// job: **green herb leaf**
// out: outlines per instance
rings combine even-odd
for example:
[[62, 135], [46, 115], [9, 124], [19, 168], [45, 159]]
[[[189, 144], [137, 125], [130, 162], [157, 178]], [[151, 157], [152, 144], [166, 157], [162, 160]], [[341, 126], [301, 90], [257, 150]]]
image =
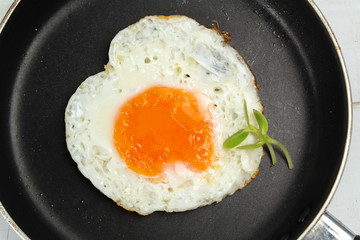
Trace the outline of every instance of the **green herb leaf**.
[[249, 132], [244, 129], [242, 129], [231, 136], [227, 139], [226, 140], [223, 144], [224, 147], [227, 148], [233, 148], [235, 147], [245, 140], [249, 133]]
[[251, 149], [255, 149], [260, 147], [264, 145], [265, 142], [260, 141], [258, 142], [257, 142], [253, 144], [239, 146], [236, 148], [242, 150]]
[[262, 114], [258, 111], [254, 109], [253, 112], [256, 119], [258, 123], [260, 131], [261, 131], [262, 135], [266, 135], [268, 130], [268, 124], [267, 120], [263, 114]]
[[276, 140], [269, 137], [268, 136], [269, 140], [268, 140], [270, 144], [274, 144], [280, 148], [283, 152], [287, 161], [289, 168], [289, 169], [293, 169], [294, 167], [291, 156], [290, 155], [288, 151], [284, 145], [280, 142]]
[[266, 144], [269, 150], [272, 161], [272, 164], [275, 165], [277, 164], [276, 157], [273, 147], [271, 144], [268, 143]]
[[[223, 144], [225, 148], [232, 148], [236, 147], [240, 150], [250, 149], [254, 149], [262, 146], [266, 144], [269, 150], [273, 165], [277, 165], [276, 157], [274, 149], [272, 145], [278, 146], [283, 152], [287, 161], [289, 169], [293, 169], [294, 166], [290, 155], [288, 151], [283, 144], [267, 135], [268, 128], [268, 124], [267, 120], [263, 114], [258, 111], [254, 109], [253, 113], [257, 122], [259, 126], [259, 130], [254, 126], [250, 124], [249, 118], [246, 101], [244, 101], [244, 105], [245, 117], [248, 127], [237, 132], [225, 140], [224, 144]], [[253, 144], [244, 145], [240, 145], [246, 138], [250, 133], [257, 135], [258, 141]]]
[[249, 117], [247, 108], [247, 104], [245, 100], [244, 103], [244, 105], [245, 117], [247, 125], [250, 127]]

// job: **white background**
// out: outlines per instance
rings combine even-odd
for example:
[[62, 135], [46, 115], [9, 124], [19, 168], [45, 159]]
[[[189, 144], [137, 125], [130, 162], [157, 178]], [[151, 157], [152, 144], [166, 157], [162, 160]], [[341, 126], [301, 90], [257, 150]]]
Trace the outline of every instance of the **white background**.
[[[353, 99], [354, 121], [353, 128], [352, 141], [348, 160], [343, 177], [336, 193], [328, 209], [328, 211], [342, 222], [355, 233], [360, 234], [360, 60], [360, 0], [314, 0], [327, 19], [334, 32], [341, 47], [349, 73], [352, 90]], [[4, 219], [0, 215], [0, 240], [19, 240], [20, 238], [13, 230]], [[13, 0], [0, 0], [0, 19], [2, 19]]]

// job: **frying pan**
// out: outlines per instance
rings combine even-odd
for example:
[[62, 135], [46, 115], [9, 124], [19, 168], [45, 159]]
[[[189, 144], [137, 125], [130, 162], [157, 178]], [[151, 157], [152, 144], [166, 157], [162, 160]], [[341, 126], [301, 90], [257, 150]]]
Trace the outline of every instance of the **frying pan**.
[[[1, 135], [0, 200], [9, 215], [29, 238], [36, 239], [295, 239], [304, 234], [313, 226], [324, 211], [334, 192], [343, 169], [349, 145], [352, 116], [350, 105], [351, 99], [348, 81], [341, 56], [326, 28], [309, 1], [264, 0], [219, 0], [213, 1], [166, 0], [152, 1], [126, 0], [52, 1], [41, 0], [37, 1], [20, 1], [0, 35], [1, 100]], [[289, 170], [280, 152], [277, 152], [279, 164], [273, 168], [267, 151], [260, 165], [260, 174], [245, 188], [226, 198], [221, 202], [190, 211], [178, 213], [157, 212], [145, 217], [123, 210], [92, 186], [90, 182], [81, 175], [66, 149], [64, 122], [64, 111], [68, 100], [82, 81], [89, 76], [101, 71], [108, 60], [107, 53], [110, 42], [117, 32], [145, 16], [155, 14], [171, 15], [178, 14], [186, 15], [209, 27], [214, 23], [231, 33], [233, 39], [230, 43], [243, 55], [257, 78], [260, 96], [265, 107], [265, 115], [269, 122], [269, 135], [283, 142], [293, 157], [295, 169]]]

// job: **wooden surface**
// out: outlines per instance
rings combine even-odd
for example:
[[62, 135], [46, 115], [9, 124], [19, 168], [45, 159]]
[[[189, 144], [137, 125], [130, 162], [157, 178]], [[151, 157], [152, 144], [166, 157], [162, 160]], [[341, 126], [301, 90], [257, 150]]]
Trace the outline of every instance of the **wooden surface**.
[[[355, 233], [360, 234], [360, 0], [314, 0], [326, 18], [335, 34], [343, 53], [349, 74], [352, 91], [353, 103], [353, 111], [354, 119], [352, 139], [348, 161], [341, 182], [335, 195], [328, 208], [328, 211], [342, 222]], [[4, 219], [0, 216], [0, 240], [17, 240], [21, 239], [12, 229]], [[13, 0], [0, 0], [0, 19], [2, 19]]]

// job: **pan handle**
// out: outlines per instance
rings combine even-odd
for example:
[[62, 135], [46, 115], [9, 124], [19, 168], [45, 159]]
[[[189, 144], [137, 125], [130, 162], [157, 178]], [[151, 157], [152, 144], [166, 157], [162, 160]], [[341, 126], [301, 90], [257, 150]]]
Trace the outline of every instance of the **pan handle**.
[[321, 240], [325, 239], [344, 240], [360, 240], [360, 236], [355, 234], [350, 230], [346, 227], [338, 220], [328, 212], [325, 212], [310, 232], [305, 236], [303, 240]]

